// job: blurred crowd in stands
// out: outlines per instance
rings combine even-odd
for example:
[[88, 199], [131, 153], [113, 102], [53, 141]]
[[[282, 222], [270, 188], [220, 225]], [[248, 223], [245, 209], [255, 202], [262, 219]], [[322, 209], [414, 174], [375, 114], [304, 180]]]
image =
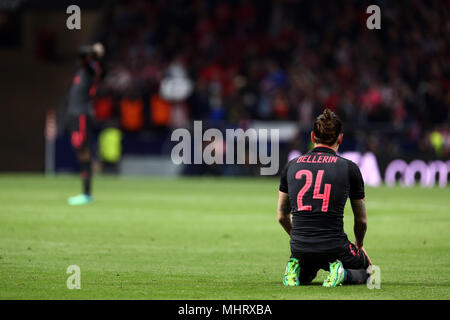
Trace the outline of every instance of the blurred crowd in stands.
[[[211, 124], [223, 122], [243, 127], [251, 120], [296, 121], [302, 130], [310, 130], [314, 118], [325, 106], [336, 111], [345, 122], [345, 129], [356, 133], [360, 149], [392, 153], [417, 152], [450, 156], [450, 3], [444, 0], [378, 1], [342, 1], [288, 0], [272, 1], [156, 0], [152, 1], [124, 0], [115, 2], [107, 9], [100, 37], [107, 47], [105, 80], [95, 101], [96, 118], [101, 121], [115, 122], [126, 131], [156, 130], [190, 125], [192, 120], [203, 120]], [[366, 26], [366, 7], [375, 3], [381, 7], [381, 30], [369, 30]], [[394, 139], [396, 131], [402, 131], [402, 144]], [[407, 145], [406, 150], [397, 150]]]

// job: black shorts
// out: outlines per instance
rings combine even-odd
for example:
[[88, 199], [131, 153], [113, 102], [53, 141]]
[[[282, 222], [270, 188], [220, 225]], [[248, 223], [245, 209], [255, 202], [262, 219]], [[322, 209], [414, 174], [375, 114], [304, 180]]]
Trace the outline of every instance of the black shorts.
[[91, 140], [92, 132], [92, 123], [93, 121], [91, 116], [86, 114], [81, 114], [79, 115], [71, 115], [69, 118], [69, 126], [71, 142], [72, 146], [77, 150], [82, 150], [88, 148]]
[[369, 265], [368, 260], [363, 252], [357, 249], [355, 245], [349, 242], [337, 252], [327, 253], [298, 253], [292, 252], [292, 257], [293, 257], [299, 260], [300, 268], [300, 284], [306, 284], [311, 282], [316, 276], [318, 271], [321, 269], [328, 271], [329, 269], [329, 264], [338, 260], [342, 262], [344, 269], [367, 269]]

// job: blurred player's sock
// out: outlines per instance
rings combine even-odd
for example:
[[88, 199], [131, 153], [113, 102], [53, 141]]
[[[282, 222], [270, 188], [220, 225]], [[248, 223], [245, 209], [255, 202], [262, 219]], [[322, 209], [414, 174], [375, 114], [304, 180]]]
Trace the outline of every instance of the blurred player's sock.
[[92, 195], [91, 194], [91, 180], [92, 172], [91, 165], [91, 161], [80, 162], [81, 172], [81, 176], [83, 184], [83, 193], [88, 196]]
[[83, 189], [83, 194], [82, 194], [72, 197], [71, 196], [68, 200], [69, 205], [75, 206], [88, 204], [93, 202], [93, 199], [91, 195], [91, 178], [92, 172], [91, 165], [91, 161], [84, 161], [80, 163], [81, 174]]
[[286, 270], [283, 278], [283, 282], [285, 286], [299, 286], [299, 280], [300, 274], [299, 276], [300, 270], [299, 261], [295, 258], [290, 258], [286, 266]]
[[72, 206], [83, 205], [89, 204], [93, 202], [93, 200], [92, 196], [84, 194], [81, 194], [76, 196], [68, 198], [68, 204]]

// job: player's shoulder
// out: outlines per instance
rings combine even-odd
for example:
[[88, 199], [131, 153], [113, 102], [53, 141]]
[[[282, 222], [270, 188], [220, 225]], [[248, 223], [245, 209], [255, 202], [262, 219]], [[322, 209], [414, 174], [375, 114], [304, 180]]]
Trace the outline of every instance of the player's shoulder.
[[296, 163], [296, 162], [299, 157], [298, 156], [294, 157], [295, 158], [289, 160], [286, 164], [283, 170], [283, 171], [287, 171], [292, 165], [292, 164]]
[[357, 164], [351, 160], [342, 156], [343, 155], [337, 154], [335, 155], [344, 162], [348, 164], [350, 167], [350, 165], [353, 166], [357, 166]]
[[342, 163], [344, 163], [347, 167], [350, 174], [361, 171], [360, 170], [359, 167], [356, 163], [351, 160], [340, 155], [337, 155], [338, 159], [340, 159]]
[[348, 170], [347, 171], [350, 177], [353, 178], [357, 178], [362, 176], [361, 171], [359, 167], [356, 163], [349, 159], [341, 157], [343, 159], [346, 161]]

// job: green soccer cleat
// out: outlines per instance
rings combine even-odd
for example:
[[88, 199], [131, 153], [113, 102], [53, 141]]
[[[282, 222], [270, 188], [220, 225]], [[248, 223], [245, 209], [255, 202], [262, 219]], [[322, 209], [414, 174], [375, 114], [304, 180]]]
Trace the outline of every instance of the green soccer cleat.
[[68, 204], [72, 206], [86, 205], [92, 203], [93, 201], [93, 200], [92, 196], [84, 194], [79, 194], [81, 195], [74, 196], [69, 198], [68, 200]]
[[295, 258], [290, 258], [286, 266], [286, 270], [284, 275], [283, 278], [283, 282], [285, 286], [298, 286], [300, 285], [299, 278], [300, 274], [300, 270], [299, 261]]
[[322, 286], [325, 287], [334, 287], [342, 285], [344, 281], [346, 271], [345, 270], [341, 261], [337, 260], [336, 261], [330, 264], [330, 273], [326, 279], [324, 281]]

